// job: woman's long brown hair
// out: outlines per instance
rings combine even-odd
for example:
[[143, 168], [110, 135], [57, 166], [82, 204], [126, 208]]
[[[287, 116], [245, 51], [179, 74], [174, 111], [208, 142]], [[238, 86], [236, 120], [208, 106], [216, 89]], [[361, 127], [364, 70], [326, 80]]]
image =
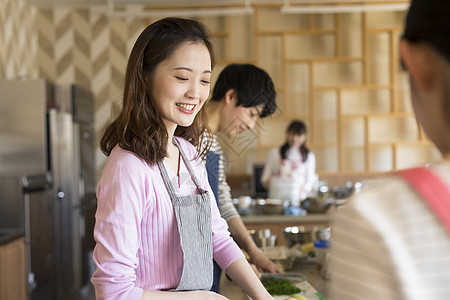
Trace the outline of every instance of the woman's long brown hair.
[[[105, 155], [109, 156], [113, 148], [117, 145], [126, 150], [133, 152], [146, 161], [150, 165], [160, 162], [167, 156], [168, 142], [168, 133], [161, 116], [156, 108], [154, 99], [147, 91], [146, 76], [151, 74], [159, 63], [171, 57], [179, 46], [187, 42], [204, 44], [209, 51], [211, 59], [211, 70], [214, 65], [214, 52], [205, 26], [197, 21], [179, 18], [164, 18], [148, 26], [140, 35], [134, 45], [129, 58], [126, 71], [122, 110], [119, 114], [106, 128], [101, 138], [100, 145], [102, 151]], [[178, 126], [174, 134], [187, 140], [200, 150], [202, 134], [206, 129], [206, 115], [203, 109], [197, 114], [192, 125], [188, 127]], [[204, 156], [208, 148], [198, 155]], [[210, 146], [210, 140], [206, 143]]]

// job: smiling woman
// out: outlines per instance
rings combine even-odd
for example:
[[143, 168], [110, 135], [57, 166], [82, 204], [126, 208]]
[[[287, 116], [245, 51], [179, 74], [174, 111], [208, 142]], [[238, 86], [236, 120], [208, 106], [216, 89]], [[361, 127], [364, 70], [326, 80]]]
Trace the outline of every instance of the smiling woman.
[[196, 21], [177, 18], [164, 18], [150, 25], [139, 36], [131, 52], [126, 72], [122, 111], [106, 128], [101, 140], [101, 149], [109, 157], [97, 188], [98, 201], [94, 236], [97, 243], [94, 252], [94, 258], [97, 268], [92, 279], [96, 292], [96, 299], [154, 299], [162, 296], [166, 299], [179, 298], [181, 292], [189, 299], [225, 299], [220, 295], [210, 291], [213, 280], [213, 259], [254, 299], [271, 299], [227, 231], [226, 223], [221, 217], [209, 185], [204, 164], [195, 148], [205, 127], [201, 109], [209, 94], [210, 77], [214, 62], [213, 51], [204, 26]]
[[161, 116], [166, 127], [175, 129], [178, 125], [186, 127], [190, 126], [193, 122], [196, 115], [202, 107], [209, 94], [210, 88], [211, 66], [211, 60], [208, 53], [208, 49], [204, 44], [198, 43], [184, 42], [171, 58], [160, 63], [153, 72], [148, 74], [145, 78], [148, 86], [148, 92], [151, 96], [161, 114]]
[[[101, 141], [102, 150], [107, 156], [118, 143], [122, 148], [136, 153], [148, 163], [153, 164], [167, 156], [168, 143], [172, 138], [166, 135], [173, 130], [166, 130], [162, 108], [157, 102], [162, 101], [161, 96], [166, 100], [172, 101], [172, 106], [176, 104], [192, 104], [200, 106], [209, 94], [209, 87], [201, 89], [203, 94], [199, 95], [200, 85], [209, 86], [210, 74], [215, 62], [214, 53], [205, 27], [199, 23], [184, 19], [166, 18], [164, 22], [156, 22], [147, 27], [141, 34], [135, 44], [130, 55], [125, 76], [125, 86], [123, 98], [123, 109], [117, 117], [106, 129]], [[182, 137], [190, 141], [193, 145], [197, 145], [200, 134], [204, 129], [206, 120], [199, 106], [192, 117], [198, 116], [186, 126], [176, 128], [174, 135]], [[169, 24], [168, 20], [176, 20], [176, 26]], [[193, 28], [192, 23], [198, 24]]]

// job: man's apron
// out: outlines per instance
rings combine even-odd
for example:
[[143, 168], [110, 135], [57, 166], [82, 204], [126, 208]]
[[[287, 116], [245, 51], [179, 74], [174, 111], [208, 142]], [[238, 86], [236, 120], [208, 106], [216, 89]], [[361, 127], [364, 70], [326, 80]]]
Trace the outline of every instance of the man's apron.
[[[208, 179], [211, 189], [215, 197], [217, 205], [220, 209], [218, 196], [219, 192], [219, 171], [220, 155], [212, 151], [209, 151], [206, 156], [205, 166], [207, 171]], [[219, 292], [220, 285], [221, 269], [218, 264], [214, 260], [214, 281], [210, 291]]]

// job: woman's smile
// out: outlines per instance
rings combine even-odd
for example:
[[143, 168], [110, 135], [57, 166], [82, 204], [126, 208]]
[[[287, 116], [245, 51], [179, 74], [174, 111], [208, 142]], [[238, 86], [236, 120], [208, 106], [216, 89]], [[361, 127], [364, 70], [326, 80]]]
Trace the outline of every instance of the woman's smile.
[[179, 110], [185, 113], [189, 114], [193, 114], [195, 110], [196, 105], [195, 104], [179, 103], [174, 104], [177, 106]]

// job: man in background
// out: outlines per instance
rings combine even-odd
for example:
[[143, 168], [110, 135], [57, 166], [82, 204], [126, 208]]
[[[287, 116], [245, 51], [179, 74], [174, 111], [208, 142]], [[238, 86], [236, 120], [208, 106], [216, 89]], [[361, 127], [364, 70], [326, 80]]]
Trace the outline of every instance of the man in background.
[[[226, 180], [224, 165], [224, 155], [217, 139], [217, 134], [225, 134], [231, 138], [246, 130], [253, 129], [257, 120], [273, 114], [276, 109], [276, 94], [273, 83], [269, 75], [263, 70], [251, 64], [231, 64], [224, 68], [219, 75], [214, 87], [211, 99], [206, 103], [204, 107], [208, 121], [209, 130], [212, 134], [212, 142], [211, 147], [206, 157], [206, 165], [209, 182], [217, 200], [222, 217], [227, 221], [231, 235], [237, 244], [246, 251], [257, 273], [264, 272], [277, 273], [281, 271], [279, 267], [265, 256], [257, 246], [248, 232], [232, 201], [229, 185]], [[215, 278], [212, 290], [219, 292], [220, 268], [215, 264]], [[205, 141], [210, 133], [205, 132]], [[203, 142], [203, 148], [208, 146]]]

